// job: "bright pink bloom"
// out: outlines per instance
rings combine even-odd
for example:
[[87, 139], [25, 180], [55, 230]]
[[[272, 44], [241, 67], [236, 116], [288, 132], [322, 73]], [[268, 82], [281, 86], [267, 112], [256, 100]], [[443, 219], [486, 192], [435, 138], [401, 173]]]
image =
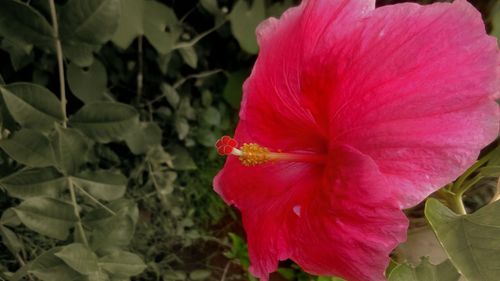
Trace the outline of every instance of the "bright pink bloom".
[[434, 191], [453, 180], [475, 161], [481, 148], [496, 138], [499, 128], [499, 108], [492, 98], [499, 93], [498, 52], [496, 40], [486, 35], [481, 16], [466, 0], [422, 6], [408, 3], [374, 9], [376, 0], [310, 0], [285, 12], [281, 19], [267, 19], [257, 30], [260, 53], [251, 75], [245, 83], [239, 123], [234, 137], [243, 147], [233, 146], [224, 167], [214, 180], [215, 189], [226, 201], [240, 209], [247, 234], [252, 273], [265, 280], [276, 268], [279, 260], [292, 259], [308, 272], [325, 275], [335, 275], [351, 280], [383, 280], [389, 254], [397, 244], [405, 239], [407, 221], [401, 209], [414, 206]]

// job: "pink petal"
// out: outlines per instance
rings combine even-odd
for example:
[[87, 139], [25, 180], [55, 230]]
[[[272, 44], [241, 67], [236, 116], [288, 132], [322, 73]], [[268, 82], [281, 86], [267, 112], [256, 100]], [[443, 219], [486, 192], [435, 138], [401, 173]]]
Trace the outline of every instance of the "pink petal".
[[[304, 1], [299, 7], [291, 8], [278, 20], [274, 18], [268, 19], [259, 26], [257, 32], [260, 48], [260, 53], [251, 75], [245, 83], [240, 115], [241, 119], [246, 121], [256, 139], [253, 141], [271, 148], [276, 147], [286, 150], [309, 148], [318, 149], [325, 144], [320, 141], [328, 137], [328, 129], [317, 121], [311, 111], [303, 105], [301, 86], [302, 73], [311, 63], [310, 59], [318, 53], [323, 53], [329, 49], [334, 42], [332, 38], [347, 31], [346, 26], [351, 26], [370, 10], [374, 9], [375, 0], [315, 0], [313, 1]], [[273, 145], [279, 141], [279, 146]]]
[[330, 120], [332, 138], [341, 143], [348, 143], [373, 158], [383, 173], [389, 177], [390, 183], [387, 188], [394, 191], [402, 207], [410, 207], [421, 201], [434, 191], [453, 180], [475, 161], [481, 149], [496, 138], [499, 128], [499, 111], [496, 103], [490, 99], [496, 93], [499, 80], [497, 69], [498, 61], [496, 40], [486, 35], [480, 14], [464, 0], [458, 0], [451, 4], [442, 3], [425, 6], [406, 3], [377, 9], [361, 22], [356, 32], [351, 35], [345, 46], [331, 57], [330, 65], [335, 65], [337, 73], [334, 98], [329, 101], [332, 112]]
[[[383, 273], [388, 263], [388, 255], [395, 246], [404, 239], [407, 225], [405, 216], [397, 207], [390, 194], [384, 192], [386, 182], [371, 159], [351, 148], [334, 146], [330, 149], [338, 156], [326, 167], [309, 163], [279, 162], [252, 167], [243, 167], [235, 157], [229, 157], [224, 167], [214, 181], [215, 189], [227, 203], [233, 204], [241, 210], [248, 241], [251, 263], [250, 272], [266, 281], [270, 272], [275, 271], [279, 260], [291, 258], [301, 265], [305, 270], [318, 275], [333, 274], [353, 280], [383, 280]], [[249, 138], [243, 121], [239, 126], [235, 138], [242, 142]]]

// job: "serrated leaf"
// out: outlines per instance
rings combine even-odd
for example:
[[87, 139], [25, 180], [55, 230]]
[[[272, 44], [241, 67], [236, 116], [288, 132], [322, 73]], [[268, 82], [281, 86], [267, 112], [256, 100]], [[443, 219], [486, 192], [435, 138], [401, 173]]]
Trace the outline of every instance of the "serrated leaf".
[[447, 260], [443, 262], [438, 265], [434, 265], [429, 262], [428, 258], [422, 258], [421, 262], [416, 268], [410, 265], [404, 264], [399, 265], [392, 270], [389, 276], [389, 281], [455, 281], [459, 280], [461, 275], [457, 271], [451, 262]]
[[48, 131], [49, 129], [53, 128], [54, 123], [63, 121], [63, 114], [61, 108], [61, 103], [55, 95], [47, 89], [36, 84], [28, 83], [14, 83], [0, 88], [4, 100], [8, 110], [14, 119], [23, 127]]
[[71, 126], [77, 128], [93, 139], [102, 143], [106, 143], [117, 140], [122, 140], [139, 121], [139, 114], [134, 108], [128, 105], [120, 103], [104, 102], [88, 104], [83, 107], [71, 117], [69, 121]]
[[19, 218], [24, 225], [30, 229], [41, 234], [60, 240], [65, 240], [69, 234], [69, 229], [73, 227], [77, 219], [74, 213], [73, 206], [67, 202], [51, 198], [37, 197], [26, 199], [17, 207], [13, 208]]
[[8, 0], [4, 0], [2, 3], [2, 7], [0, 10], [0, 34], [11, 40], [23, 42], [36, 45], [42, 48], [52, 48], [54, 44], [53, 37], [53, 30], [49, 22], [36, 10], [20, 1]]
[[99, 267], [97, 263], [97, 257], [95, 253], [82, 244], [78, 243], [72, 243], [74, 244], [67, 245], [63, 247], [54, 255], [61, 259], [69, 266], [76, 271], [82, 274], [87, 275], [99, 271]]
[[99, 60], [95, 60], [93, 64], [88, 69], [83, 69], [73, 64], [69, 64], [67, 68], [67, 77], [69, 86], [73, 94], [79, 99], [85, 103], [89, 103], [110, 100], [105, 95], [107, 88], [107, 76], [106, 69]]
[[19, 253], [23, 248], [23, 244], [22, 243], [13, 231], [6, 227], [0, 224], [0, 236], [2, 237], [2, 241], [4, 245], [8, 248], [11, 253], [15, 255]]
[[126, 190], [127, 178], [121, 174], [103, 170], [98, 171], [88, 171], [84, 172], [72, 177], [73, 182], [78, 186], [88, 191], [90, 194], [99, 199], [110, 201], [115, 200], [121, 198], [124, 194]]
[[88, 44], [99, 45], [104, 43], [111, 39], [117, 29], [120, 16], [120, 0], [71, 0], [64, 5], [60, 11], [60, 16], [61, 36], [63, 41], [80, 41]]
[[56, 165], [58, 169], [67, 174], [71, 175], [78, 171], [79, 167], [87, 161], [87, 155], [90, 148], [88, 139], [81, 133], [77, 130], [69, 128], [57, 127], [54, 133], [51, 137], [51, 141], [54, 152]]
[[245, 0], [238, 0], [234, 6], [229, 16], [231, 24], [231, 29], [234, 36], [237, 40], [243, 50], [251, 54], [255, 54], [258, 52], [258, 48], [255, 31], [259, 23], [264, 20], [266, 16], [265, 5], [265, 0], [255, 0], [250, 8]]
[[139, 274], [143, 272], [146, 267], [147, 267], [139, 256], [129, 252], [118, 250], [120, 251], [115, 251], [111, 254], [99, 258], [99, 265], [105, 270], [114, 276], [124, 278], [134, 276]]
[[14, 134], [14, 136], [8, 139], [0, 140], [0, 148], [16, 161], [22, 164], [32, 167], [46, 167], [54, 164], [54, 154], [48, 138], [44, 135], [34, 130], [28, 129], [22, 129], [22, 130]]
[[33, 274], [38, 278], [44, 281], [86, 281], [85, 276], [80, 274], [67, 265], [59, 258], [53, 254], [60, 250], [60, 247], [57, 247], [45, 252], [39, 256], [29, 264], [29, 272]]
[[482, 208], [474, 213], [469, 215], [457, 215], [437, 200], [435, 199], [429, 199], [426, 204], [425, 214], [438, 238], [453, 264], [469, 281], [491, 281], [498, 280], [498, 274], [500, 267], [498, 260], [500, 260], [500, 222], [498, 218], [500, 215], [500, 201], [495, 202]]
[[162, 130], [156, 123], [152, 122], [142, 122], [132, 131], [125, 137], [125, 140], [127, 145], [133, 153], [137, 155], [146, 153], [153, 147], [161, 145], [162, 134]]
[[0, 186], [6, 189], [10, 196], [23, 199], [40, 196], [49, 197], [57, 197], [60, 192], [65, 188], [66, 188], [67, 182], [66, 178], [55, 169], [51, 167], [45, 168], [35, 168], [22, 170], [4, 178], [0, 179]]
[[196, 68], [198, 63], [198, 57], [195, 49], [191, 46], [187, 47], [180, 48], [178, 49], [182, 57], [186, 64], [190, 66], [192, 68]]

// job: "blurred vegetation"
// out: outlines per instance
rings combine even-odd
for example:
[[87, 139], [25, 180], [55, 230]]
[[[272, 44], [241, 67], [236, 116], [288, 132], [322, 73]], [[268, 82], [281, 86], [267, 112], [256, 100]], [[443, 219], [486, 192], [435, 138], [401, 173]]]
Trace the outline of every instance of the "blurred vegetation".
[[[248, 280], [248, 258], [238, 214], [226, 206], [212, 190], [212, 179], [223, 163], [212, 147], [218, 137], [232, 132], [236, 123], [242, 84], [249, 73], [258, 52], [254, 32], [258, 23], [270, 16], [279, 16], [284, 9], [298, 2], [290, 0], [163, 0], [62, 0], [58, 1], [0, 0], [0, 80], [1, 84], [0, 189], [0, 280], [210, 280]], [[493, 1], [473, 1], [481, 11], [496, 35], [500, 26], [500, 5]], [[313, 278], [289, 262], [284, 262], [274, 280], [309, 280]], [[62, 45], [62, 73], [58, 65], [56, 41]], [[377, 4], [382, 5], [403, 1], [380, 0]], [[57, 13], [58, 31], [54, 28], [53, 11]], [[60, 86], [59, 74], [63, 74], [64, 98]], [[470, 204], [481, 204], [481, 198], [475, 198]], [[321, 277], [316, 280], [337, 280]]]

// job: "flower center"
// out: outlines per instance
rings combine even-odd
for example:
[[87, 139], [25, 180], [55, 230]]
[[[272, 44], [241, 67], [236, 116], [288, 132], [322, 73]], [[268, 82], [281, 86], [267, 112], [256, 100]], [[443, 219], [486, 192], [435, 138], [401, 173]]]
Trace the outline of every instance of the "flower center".
[[228, 136], [224, 136], [216, 142], [217, 152], [221, 155], [232, 155], [238, 157], [243, 166], [254, 166], [272, 161], [306, 162], [317, 163], [322, 163], [326, 162], [326, 157], [323, 155], [308, 153], [285, 153], [280, 151], [274, 152], [271, 151], [267, 148], [254, 143], [245, 143], [239, 148], [237, 148], [237, 141]]

